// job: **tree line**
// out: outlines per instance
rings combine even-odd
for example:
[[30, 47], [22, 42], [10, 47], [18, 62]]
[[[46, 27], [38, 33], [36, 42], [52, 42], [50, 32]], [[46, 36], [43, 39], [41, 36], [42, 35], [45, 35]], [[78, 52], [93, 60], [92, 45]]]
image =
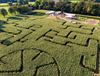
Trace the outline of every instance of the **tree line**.
[[5, 17], [8, 13], [8, 12], [12, 14], [20, 13], [21, 14], [28, 13], [35, 9], [39, 9], [50, 10], [58, 11], [62, 11], [70, 13], [82, 14], [89, 15], [100, 16], [100, 3], [95, 3], [89, 0], [90, 1], [82, 1], [75, 3], [73, 3], [67, 0], [63, 1], [60, 1], [55, 3], [55, 1], [47, 0], [36, 0], [34, 4], [28, 4], [28, 0], [24, 0], [26, 1], [22, 3], [21, 0], [19, 0], [19, 2], [13, 5], [13, 3], [9, 3], [9, 7], [10, 6], [7, 12], [6, 8], [5, 10], [4, 8], [0, 9], [0, 13]]
[[32, 7], [31, 9], [28, 5], [18, 5], [16, 6], [10, 6], [8, 10], [4, 8], [0, 9], [0, 14], [4, 16], [4, 18], [7, 14], [8, 16], [8, 12], [9, 13], [13, 15], [20, 14], [25, 14], [32, 11]]
[[37, 0], [35, 3], [35, 8], [38, 9], [43, 9], [50, 10], [61, 11], [59, 10], [64, 9], [62, 10], [69, 13], [73, 13], [82, 14], [89, 15], [100, 16], [100, 3], [96, 3], [90, 0], [87, 1], [87, 0], [86, 1], [84, 0], [81, 1], [76, 3], [70, 2], [69, 0], [61, 1], [56, 3], [53, 1], [49, 1], [43, 0], [45, 1]]

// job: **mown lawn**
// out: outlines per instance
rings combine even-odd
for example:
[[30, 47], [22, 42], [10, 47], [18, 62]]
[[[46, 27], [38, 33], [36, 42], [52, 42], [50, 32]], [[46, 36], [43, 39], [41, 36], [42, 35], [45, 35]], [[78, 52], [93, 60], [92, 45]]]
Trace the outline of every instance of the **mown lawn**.
[[[43, 13], [39, 13], [32, 15], [18, 15], [10, 18], [7, 22], [8, 23], [3, 23], [3, 20], [0, 21], [1, 25], [0, 26], [0, 76], [93, 76], [94, 72], [95, 74], [96, 63], [97, 57], [96, 59], [98, 48], [99, 50], [98, 45], [100, 42], [100, 27], [98, 26], [86, 25], [76, 22], [65, 22], [65, 21], [48, 18], [49, 17], [45, 15], [44, 16], [43, 11], [40, 11]], [[40, 10], [36, 11], [34, 12], [40, 12], [38, 11]]]
[[71, 2], [76, 3], [81, 1], [83, 0], [71, 0]]

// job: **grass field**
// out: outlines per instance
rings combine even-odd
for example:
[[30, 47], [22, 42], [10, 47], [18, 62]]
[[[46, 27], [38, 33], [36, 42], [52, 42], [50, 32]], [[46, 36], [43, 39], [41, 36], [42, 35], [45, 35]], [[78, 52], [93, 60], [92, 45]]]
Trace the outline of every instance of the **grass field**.
[[[9, 19], [7, 23], [3, 23], [3, 20], [0, 21], [0, 76], [93, 76], [94, 73], [96, 69], [95, 69], [97, 65], [96, 64], [97, 58], [96, 58], [98, 50], [99, 50], [98, 45], [100, 42], [100, 26], [84, 25], [80, 23], [74, 23], [57, 20], [54, 20], [49, 18], [45, 15], [41, 14], [36, 14], [38, 15], [18, 15]], [[97, 64], [100, 65], [100, 62]], [[41, 11], [42, 13], [44, 12], [42, 11]], [[98, 67], [99, 69], [100, 67], [100, 66]]]
[[[8, 11], [9, 7], [10, 6], [6, 3], [1, 3], [0, 5], [0, 9], [4, 8], [5, 9]], [[8, 18], [4, 18], [0, 13], [0, 20], [6, 20]], [[9, 12], [8, 15], [6, 17], [12, 16]]]
[[95, 16], [83, 15], [79, 15], [80, 17], [93, 19], [100, 20], [100, 17], [99, 16]]
[[71, 2], [76, 3], [81, 1], [83, 0], [71, 0]]

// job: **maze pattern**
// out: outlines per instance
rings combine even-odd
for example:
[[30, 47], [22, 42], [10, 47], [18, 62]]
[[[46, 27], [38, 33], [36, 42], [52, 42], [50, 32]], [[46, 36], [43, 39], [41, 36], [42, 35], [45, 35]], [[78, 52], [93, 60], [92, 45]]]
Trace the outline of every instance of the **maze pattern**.
[[[80, 24], [82, 23], [75, 24], [77, 23], [62, 22], [50, 20], [44, 17], [43, 18], [41, 17], [33, 18], [35, 17], [26, 17], [28, 18], [24, 18], [20, 21], [8, 21], [7, 24], [2, 25], [0, 31], [0, 76], [67, 76], [91, 76], [91, 74], [93, 74], [96, 66], [95, 64], [96, 58], [96, 54], [98, 49], [97, 47], [100, 42], [100, 27], [85, 25]], [[81, 67], [79, 64], [80, 60], [83, 55], [87, 58], [86, 59], [85, 63], [86, 67]], [[93, 69], [91, 72], [91, 68]]]
[[100, 29], [95, 27], [90, 26], [78, 25], [71, 25], [69, 24], [68, 26], [67, 22], [64, 26], [63, 24], [64, 27], [56, 28], [58, 29], [53, 28], [48, 30], [49, 31], [44, 34], [38, 39], [36, 40], [43, 40], [57, 44], [63, 45], [67, 46], [65, 45], [73, 44], [83, 46], [88, 47], [91, 40], [94, 40], [98, 42], [99, 44], [100, 39], [100, 35], [99, 37], [100, 33], [99, 35]]
[[[99, 61], [98, 57], [97, 56], [97, 51], [100, 50], [99, 48], [98, 50], [98, 45], [100, 42], [100, 28], [90, 26], [78, 25], [71, 25], [67, 23], [62, 26], [64, 27], [56, 28], [52, 28], [48, 30], [48, 31], [38, 38], [35, 40], [40, 41], [44, 41], [54, 44], [58, 44], [66, 47], [67, 46], [71, 47], [75, 52], [76, 50], [76, 53], [79, 53], [80, 51], [84, 51], [79, 54], [80, 58], [79, 62], [81, 61], [81, 57], [84, 56], [86, 56], [84, 57], [88, 59], [85, 62], [83, 59], [82, 63], [83, 61], [82, 65], [84, 62], [85, 64], [83, 67], [81, 64], [82, 67], [91, 71], [94, 73], [96, 72], [97, 64], [98, 66], [98, 68], [99, 68], [100, 64], [100, 63], [98, 60], [97, 62], [97, 58]], [[70, 74], [72, 73], [70, 71], [69, 74], [71, 76]], [[98, 69], [99, 71], [100, 71], [99, 69]], [[72, 76], [74, 76], [73, 74]], [[87, 76], [89, 76], [88, 74]]]
[[[1, 45], [5, 45], [8, 46], [16, 42], [23, 42], [29, 39], [28, 38], [28, 37], [27, 36], [31, 34], [35, 31], [42, 27], [41, 25], [36, 25], [31, 21], [33, 20], [24, 20], [20, 23], [15, 23], [17, 22], [13, 23], [13, 22], [9, 24], [10, 23], [3, 25], [3, 27], [0, 33], [0, 41]], [[25, 38], [26, 36], [27, 38]]]
[[[52, 74], [50, 75], [54, 76], [52, 75], [59, 76], [59, 68], [57, 63], [56, 60], [47, 53], [39, 49], [33, 48], [28, 48], [30, 49], [25, 49], [9, 53], [8, 54], [1, 57], [0, 58], [0, 73], [4, 73], [5, 76], [7, 72], [8, 74], [8, 76], [12, 75], [10, 74], [13, 73], [12, 76], [15, 75], [13, 76], [17, 76], [19, 75], [24, 76], [25, 74], [29, 76], [41, 76], [39, 75], [43, 76], [42, 73], [43, 72], [45, 72], [45, 75], [49, 75]], [[48, 68], [48, 70], [44, 69], [47, 68]], [[10, 60], [12, 61], [9, 61]], [[27, 65], [28, 64], [30, 65]]]

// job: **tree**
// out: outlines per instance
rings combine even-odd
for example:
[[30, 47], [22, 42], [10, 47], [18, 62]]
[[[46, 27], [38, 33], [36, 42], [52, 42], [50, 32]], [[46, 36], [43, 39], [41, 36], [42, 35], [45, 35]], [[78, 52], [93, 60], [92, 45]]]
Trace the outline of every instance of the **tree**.
[[35, 2], [36, 8], [40, 9], [38, 8], [41, 8], [39, 6], [41, 5], [41, 1], [43, 0], [36, 0]]
[[49, 9], [50, 9], [54, 10], [55, 6], [55, 2], [53, 1], [49, 1], [48, 3]]
[[100, 4], [93, 4], [91, 13], [92, 15], [96, 15], [100, 16]]
[[15, 13], [16, 15], [16, 9], [13, 7], [11, 7], [8, 9], [9, 13], [14, 14]]
[[59, 10], [63, 10], [65, 5], [64, 2], [57, 2], [56, 5], [56, 9]]
[[96, 0], [96, 2], [100, 2], [100, 0]]
[[90, 1], [86, 2], [85, 1], [85, 5], [83, 11], [84, 9], [84, 14], [91, 14], [91, 12], [93, 9], [92, 10], [93, 6], [94, 3]]
[[75, 6], [78, 4], [76, 3], [71, 3], [70, 10], [71, 12], [75, 12]]
[[24, 5], [22, 6], [18, 6], [17, 8], [17, 12], [21, 14], [23, 14], [31, 12], [32, 10], [28, 5]]
[[12, 2], [8, 2], [9, 7], [10, 6], [13, 6], [13, 3]]
[[6, 9], [2, 8], [0, 11], [1, 14], [5, 17], [8, 13]]
[[82, 1], [82, 2], [77, 3], [75, 7], [75, 12], [78, 13], [83, 13], [83, 10], [85, 2]]
[[63, 2], [67, 3], [68, 2], [70, 1], [68, 0], [63, 0]]
[[30, 3], [29, 2], [29, 0], [17, 0], [17, 3], [23, 5]]

